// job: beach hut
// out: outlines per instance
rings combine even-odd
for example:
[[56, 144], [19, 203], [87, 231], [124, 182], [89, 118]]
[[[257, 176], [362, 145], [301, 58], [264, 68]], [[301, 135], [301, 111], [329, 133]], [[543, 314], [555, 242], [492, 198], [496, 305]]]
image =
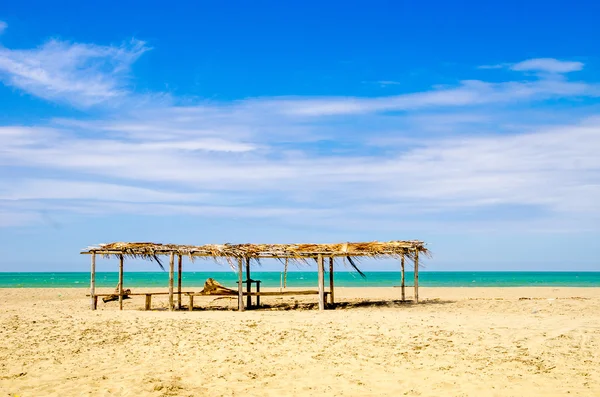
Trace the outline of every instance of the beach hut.
[[[127, 242], [118, 242], [89, 247], [80, 253], [91, 256], [91, 278], [90, 293], [92, 310], [96, 309], [99, 295], [95, 292], [96, 256], [119, 258], [119, 308], [123, 309], [123, 275], [125, 258], [139, 258], [153, 260], [163, 267], [160, 257], [169, 257], [169, 292], [136, 293], [128, 295], [146, 295], [146, 309], [150, 308], [152, 295], [169, 294], [169, 310], [181, 309], [181, 298], [183, 293], [190, 297], [190, 311], [193, 307], [194, 292], [181, 292], [182, 259], [187, 256], [193, 262], [196, 258], [225, 259], [238, 274], [238, 310], [243, 311], [245, 307], [243, 296], [247, 297], [246, 305], [250, 307], [251, 297], [278, 295], [293, 295], [314, 294], [318, 295], [319, 310], [324, 310], [329, 297], [329, 303], [334, 303], [334, 264], [336, 258], [346, 258], [352, 267], [362, 275], [355, 261], [361, 258], [394, 258], [399, 260], [401, 273], [400, 287], [402, 300], [406, 300], [405, 263], [408, 259], [414, 266], [414, 302], [419, 302], [418, 285], [419, 256], [429, 252], [422, 241], [412, 241], [366, 242], [351, 242], [332, 244], [233, 244], [185, 245]], [[292, 261], [303, 263], [315, 260], [318, 268], [318, 291], [260, 291], [260, 282], [251, 279], [251, 263], [268, 258], [277, 259], [285, 263]], [[329, 290], [325, 289], [325, 262], [328, 257], [329, 264]], [[177, 292], [174, 291], [175, 262], [177, 258]], [[256, 291], [252, 292], [251, 286], [255, 283]], [[178, 297], [176, 306], [174, 296]]]

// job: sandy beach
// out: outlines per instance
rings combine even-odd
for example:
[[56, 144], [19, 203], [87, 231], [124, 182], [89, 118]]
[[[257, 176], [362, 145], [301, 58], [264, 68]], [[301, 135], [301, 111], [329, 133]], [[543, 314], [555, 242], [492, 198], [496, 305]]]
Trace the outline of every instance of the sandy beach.
[[263, 396], [312, 395], [379, 396], [417, 395], [428, 396], [483, 396], [564, 395], [599, 396], [600, 390], [600, 288], [420, 288], [422, 303], [417, 305], [389, 301], [400, 296], [396, 288], [338, 288], [335, 300], [346, 303], [334, 310], [316, 311], [316, 296], [263, 299], [271, 308], [238, 313], [235, 300], [207, 298], [197, 299], [196, 306], [212, 306], [213, 310], [167, 312], [164, 296], [153, 301], [154, 311], [143, 311], [144, 296], [125, 301], [125, 311], [119, 312], [117, 302], [99, 304], [99, 310], [91, 311], [86, 289], [0, 289], [0, 396]]

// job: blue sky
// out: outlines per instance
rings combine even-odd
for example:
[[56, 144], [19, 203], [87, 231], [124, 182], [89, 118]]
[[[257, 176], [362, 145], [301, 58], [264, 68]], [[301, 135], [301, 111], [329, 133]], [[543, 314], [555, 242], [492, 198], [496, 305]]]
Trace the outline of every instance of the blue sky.
[[[600, 270], [600, 61], [598, 50], [600, 5], [596, 2], [435, 2], [431, 1], [307, 2], [256, 1], [248, 2], [54, 2], [19, 1], [0, 8], [0, 271], [87, 270], [87, 259], [77, 255], [81, 247], [110, 241], [147, 241], [180, 243], [297, 242], [416, 239], [427, 241], [434, 255], [427, 263], [428, 270]], [[396, 263], [376, 262], [364, 269], [396, 269]], [[155, 269], [155, 264], [135, 263], [132, 270]], [[111, 264], [102, 262], [100, 270], [112, 270]], [[219, 268], [207, 262], [203, 268]]]

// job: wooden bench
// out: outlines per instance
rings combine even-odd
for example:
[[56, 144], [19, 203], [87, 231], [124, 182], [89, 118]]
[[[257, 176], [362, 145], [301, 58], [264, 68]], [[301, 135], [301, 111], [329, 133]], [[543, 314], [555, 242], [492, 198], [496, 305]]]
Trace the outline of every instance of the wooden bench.
[[[145, 310], [151, 310], [151, 299], [152, 295], [169, 295], [169, 292], [151, 292], [147, 293], [130, 293], [125, 296], [145, 296]], [[119, 293], [108, 293], [104, 294], [94, 294], [94, 304], [97, 305], [97, 301], [98, 297], [117, 295]], [[181, 294], [189, 294], [194, 292], [183, 292], [182, 290]], [[178, 292], [174, 292], [173, 295], [178, 295]], [[86, 296], [90, 296], [88, 293]]]
[[[284, 296], [307, 295], [318, 295], [320, 291], [316, 290], [302, 290], [298, 291], [285, 291], [251, 292], [243, 292], [243, 296], [257, 296], [257, 307], [259, 304], [259, 300], [260, 296]], [[223, 296], [240, 297], [236, 294], [214, 294], [192, 293], [186, 293], [189, 297], [189, 305], [188, 310], [193, 311], [194, 296], [214, 296], [219, 297]], [[327, 296], [331, 293], [328, 291], [324, 291], [325, 298], [325, 302], [327, 302]]]

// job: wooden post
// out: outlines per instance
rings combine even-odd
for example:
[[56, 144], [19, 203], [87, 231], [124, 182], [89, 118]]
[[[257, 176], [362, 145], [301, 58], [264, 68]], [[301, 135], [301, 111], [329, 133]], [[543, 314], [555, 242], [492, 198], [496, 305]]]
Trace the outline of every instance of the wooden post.
[[250, 294], [251, 292], [251, 285], [250, 259], [248, 256], [246, 259], [246, 280], [247, 286], [246, 284], [247, 298], [247, 307], [250, 308], [252, 304], [252, 298]]
[[174, 256], [174, 252], [171, 252], [170, 255], [169, 281], [169, 310], [172, 311], [174, 310]]
[[95, 252], [92, 252], [91, 257], [91, 261], [90, 288], [91, 306], [91, 310], [96, 310], [97, 308], [97, 300], [95, 294], [95, 284], [96, 262], [96, 256]]
[[189, 296], [189, 311], [193, 311], [194, 300], [194, 296], [195, 295], [191, 294]]
[[318, 254], [318, 286], [319, 294], [318, 296], [319, 310], [322, 311], [325, 309], [325, 305], [324, 282], [324, 263], [322, 254]]
[[286, 288], [287, 286], [287, 276], [288, 266], [289, 258], [286, 257], [285, 262], [284, 271], [283, 284], [283, 288]]
[[147, 311], [151, 309], [151, 299], [152, 295], [150, 294], [146, 294], [145, 299], [145, 310]]
[[402, 301], [405, 301], [406, 296], [405, 295], [405, 257], [404, 252], [401, 257], [401, 295]]
[[256, 285], [256, 290], [257, 294], [256, 299], [256, 306], [259, 307], [260, 307], [260, 287], [261, 281], [259, 280], [257, 280]]
[[243, 290], [243, 258], [240, 257], [238, 260], [238, 309], [240, 312], [244, 311]]
[[329, 279], [330, 285], [329, 289], [330, 295], [330, 304], [334, 305], [334, 258], [330, 256], [329, 265], [329, 275], [330, 281]]
[[182, 254], [178, 255], [178, 310], [181, 310], [182, 304], [182, 298], [181, 294], [182, 286]]
[[124, 263], [124, 259], [123, 255], [120, 255], [119, 258], [119, 310], [123, 310], [123, 277]]
[[419, 256], [419, 252], [418, 248], [415, 249], [414, 270], [414, 289], [415, 303], [419, 303], [418, 284], [418, 276]]

